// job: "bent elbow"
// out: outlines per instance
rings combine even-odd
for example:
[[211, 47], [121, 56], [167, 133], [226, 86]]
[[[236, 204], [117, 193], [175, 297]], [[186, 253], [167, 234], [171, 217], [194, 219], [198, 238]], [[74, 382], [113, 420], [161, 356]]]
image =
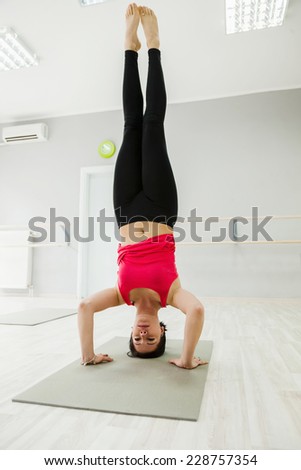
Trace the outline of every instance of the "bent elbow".
[[201, 317], [202, 318], [204, 318], [205, 313], [205, 309], [203, 305], [203, 304], [200, 303], [196, 306], [195, 306], [194, 310], [195, 314]]
[[87, 311], [87, 310], [91, 304], [91, 303], [88, 299], [85, 299], [81, 300], [78, 306], [78, 312], [83, 312]]

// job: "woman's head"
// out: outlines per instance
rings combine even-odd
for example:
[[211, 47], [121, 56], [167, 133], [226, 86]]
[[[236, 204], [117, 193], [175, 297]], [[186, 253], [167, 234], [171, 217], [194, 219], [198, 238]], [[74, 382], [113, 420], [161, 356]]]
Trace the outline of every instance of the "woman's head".
[[130, 351], [128, 354], [131, 357], [150, 358], [154, 358], [159, 357], [164, 354], [165, 350], [166, 340], [166, 336], [165, 332], [167, 331], [166, 326], [163, 322], [159, 322], [158, 318], [154, 319], [144, 323], [136, 322], [133, 328], [129, 343]]

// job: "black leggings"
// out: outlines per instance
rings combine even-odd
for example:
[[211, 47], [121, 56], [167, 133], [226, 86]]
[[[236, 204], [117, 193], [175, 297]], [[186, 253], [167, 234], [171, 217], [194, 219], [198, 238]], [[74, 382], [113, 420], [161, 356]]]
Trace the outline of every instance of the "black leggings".
[[138, 68], [138, 53], [130, 50], [125, 50], [125, 62], [123, 88], [124, 128], [123, 141], [118, 156], [115, 167], [113, 197], [115, 214], [118, 227], [134, 222], [144, 220], [167, 224], [168, 226], [173, 227], [177, 218], [177, 191], [174, 177], [168, 156], [164, 131], [164, 120], [166, 108], [166, 93], [162, 68], [160, 49], [149, 49], [149, 64], [146, 95], [146, 110], [143, 116], [143, 99]]

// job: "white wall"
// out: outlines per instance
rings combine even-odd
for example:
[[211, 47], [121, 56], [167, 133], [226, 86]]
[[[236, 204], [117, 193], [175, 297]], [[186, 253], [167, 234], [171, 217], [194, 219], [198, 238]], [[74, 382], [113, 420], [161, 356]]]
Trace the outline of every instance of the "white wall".
[[[282, 215], [301, 214], [301, 90], [260, 94], [173, 106], [169, 111], [167, 129], [168, 146], [177, 180], [180, 197], [180, 214], [189, 213], [190, 208], [196, 207], [198, 215], [231, 217], [236, 215], [251, 216], [251, 207], [259, 207], [259, 215]], [[185, 286], [206, 296], [250, 296], [301, 297], [301, 245], [221, 246], [178, 248], [178, 264]], [[282, 238], [301, 239], [301, 220], [299, 223], [285, 222], [273, 225], [274, 240], [280, 232]]]
[[[261, 215], [301, 214], [301, 187], [300, 183], [301, 165], [301, 90], [267, 93], [169, 106], [166, 118], [166, 136], [170, 156], [178, 186], [179, 198], [179, 216], [187, 217], [191, 209], [196, 208], [198, 216], [251, 216], [251, 208], [257, 206]], [[47, 143], [6, 146], [0, 147], [0, 225], [26, 225], [33, 216], [49, 217], [49, 207], [55, 207], [57, 214], [71, 220], [78, 216], [80, 166], [113, 164], [115, 160], [103, 160], [98, 156], [97, 147], [101, 140], [109, 138], [115, 141], [118, 150], [122, 139], [122, 111], [109, 112], [42, 120], [49, 125], [50, 139]], [[177, 247], [178, 267], [183, 285], [202, 296], [247, 296], [300, 297], [301, 275], [301, 245], [287, 246], [277, 245]], [[34, 261], [34, 281], [36, 294], [76, 294], [77, 254], [72, 248], [36, 249]], [[301, 230], [288, 225], [288, 238], [301, 238]]]
[[[104, 139], [112, 139], [119, 145], [122, 132], [122, 117], [121, 112], [108, 112], [104, 114], [96, 114], [40, 120], [47, 123], [49, 127], [49, 141], [45, 143], [27, 143], [23, 145], [16, 145], [0, 147], [0, 225], [26, 225], [31, 218], [37, 216], [45, 217], [49, 220], [50, 208], [56, 208], [56, 215], [67, 217], [70, 221], [79, 216], [80, 167], [86, 166], [113, 164], [113, 161], [108, 161], [100, 158], [97, 152], [98, 144]], [[34, 252], [34, 266], [33, 279], [36, 294], [57, 294], [76, 295], [77, 271], [77, 252], [71, 248], [36, 248]], [[58, 241], [63, 241], [61, 228], [57, 230]], [[73, 240], [72, 245], [76, 248], [77, 242]]]

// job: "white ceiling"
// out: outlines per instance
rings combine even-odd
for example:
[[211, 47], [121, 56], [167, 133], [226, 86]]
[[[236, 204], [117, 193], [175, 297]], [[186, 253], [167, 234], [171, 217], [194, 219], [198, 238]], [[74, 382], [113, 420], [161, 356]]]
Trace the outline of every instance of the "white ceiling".
[[[0, 123], [12, 122], [117, 109], [121, 109], [121, 89], [123, 64], [124, 14], [128, 0], [111, 0], [106, 3], [89, 7], [81, 7], [78, 0], [0, 0], [0, 27], [10, 26], [40, 57], [40, 66], [0, 73]], [[150, 0], [145, 3], [156, 11], [159, 20], [162, 56], [169, 102], [173, 103], [201, 100], [266, 91], [301, 88], [301, 0], [290, 0], [284, 26], [232, 35], [225, 35], [224, 0]], [[141, 84], [145, 84], [147, 65], [147, 50], [143, 39], [143, 48], [140, 53]], [[142, 28], [139, 35], [143, 38]]]

